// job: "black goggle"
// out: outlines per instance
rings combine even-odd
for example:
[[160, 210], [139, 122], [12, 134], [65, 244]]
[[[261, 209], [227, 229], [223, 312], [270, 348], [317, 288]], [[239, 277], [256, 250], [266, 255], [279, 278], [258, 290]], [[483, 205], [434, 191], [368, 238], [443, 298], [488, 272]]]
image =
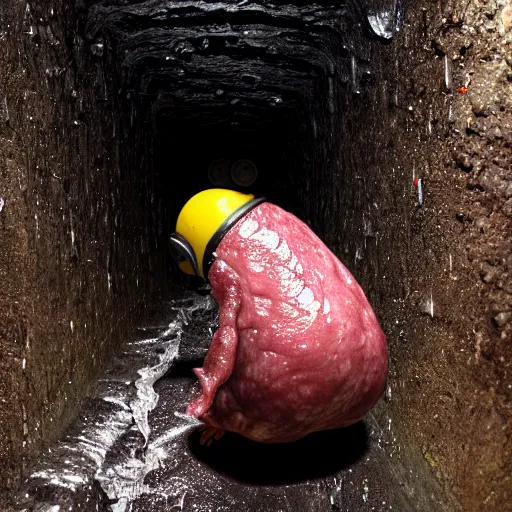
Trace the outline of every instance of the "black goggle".
[[[218, 245], [225, 235], [233, 226], [237, 222], [251, 210], [267, 200], [263, 197], [255, 197], [239, 208], [226, 219], [212, 237], [206, 246], [203, 258], [203, 275], [206, 280], [210, 269], [216, 256], [215, 251]], [[177, 233], [173, 233], [170, 238], [169, 243], [171, 253], [178, 264], [188, 260], [195, 274], [201, 276], [196, 256], [189, 242], [181, 235]]]
[[169, 249], [171, 254], [175, 261], [179, 264], [188, 261], [192, 267], [194, 272], [198, 277], [200, 274], [198, 264], [195, 254], [191, 246], [187, 240], [181, 235], [177, 233], [173, 233], [169, 239]]

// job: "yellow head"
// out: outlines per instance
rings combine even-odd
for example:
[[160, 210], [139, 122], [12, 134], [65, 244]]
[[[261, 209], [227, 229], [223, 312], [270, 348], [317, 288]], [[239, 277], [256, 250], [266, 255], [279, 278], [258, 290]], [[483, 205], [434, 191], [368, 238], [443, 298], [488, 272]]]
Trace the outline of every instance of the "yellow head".
[[178, 216], [175, 233], [170, 237], [170, 248], [182, 271], [188, 274], [193, 274], [206, 278], [210, 266], [213, 261], [213, 253], [223, 237], [236, 222], [253, 208], [265, 200], [261, 198], [257, 198], [253, 195], [226, 189], [207, 189], [193, 196], [185, 205]]

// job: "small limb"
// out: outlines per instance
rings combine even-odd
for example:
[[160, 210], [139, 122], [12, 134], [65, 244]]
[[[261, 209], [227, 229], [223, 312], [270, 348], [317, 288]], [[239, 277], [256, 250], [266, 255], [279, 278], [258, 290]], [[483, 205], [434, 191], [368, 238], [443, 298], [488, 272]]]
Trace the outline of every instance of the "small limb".
[[237, 319], [241, 304], [242, 290], [238, 275], [225, 263], [217, 259], [214, 263], [209, 273], [209, 277], [212, 288], [212, 294], [219, 304], [219, 326], [212, 339], [210, 346], [203, 363], [203, 367], [193, 369], [201, 384], [201, 395], [190, 403], [186, 413], [199, 419], [208, 412], [214, 401], [217, 389], [230, 378], [236, 361], [239, 338], [238, 333]]
[[206, 445], [210, 447], [213, 441], [217, 441], [224, 435], [225, 431], [214, 427], [206, 426], [201, 428], [202, 432], [203, 430], [200, 440], [200, 445], [208, 444]]

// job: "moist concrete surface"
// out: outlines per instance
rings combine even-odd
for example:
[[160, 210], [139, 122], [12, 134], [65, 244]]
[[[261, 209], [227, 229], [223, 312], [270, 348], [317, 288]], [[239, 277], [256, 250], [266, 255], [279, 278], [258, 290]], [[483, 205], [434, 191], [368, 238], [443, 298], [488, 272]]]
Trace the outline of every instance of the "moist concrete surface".
[[[388, 335], [391, 358], [388, 397], [374, 412], [376, 425], [385, 430], [390, 422], [409, 469], [430, 467], [423, 485], [456, 496], [464, 510], [511, 510], [512, 347], [511, 70], [511, 8], [507, 1], [472, 1], [410, 2], [400, 31], [389, 45], [364, 33], [352, 8], [328, 10], [333, 6], [262, 7], [256, 14], [243, 4], [211, 12], [178, 2], [163, 8], [155, 1], [122, 6], [120, 2], [0, 4], [0, 223], [0, 341], [1, 349], [0, 456], [4, 498], [30, 473], [27, 462], [59, 436], [76, 415], [85, 396], [93, 392], [95, 379], [129, 331], [146, 299], [169, 281], [164, 243], [178, 209], [192, 191], [206, 185], [206, 162], [236, 151], [254, 158], [260, 167], [258, 186], [275, 201], [303, 217], [351, 269], [366, 291]], [[183, 147], [192, 140], [204, 151], [186, 152]], [[223, 15], [232, 21], [227, 35]], [[178, 187], [172, 173], [179, 172], [181, 183]], [[163, 400], [173, 400], [161, 387]]]

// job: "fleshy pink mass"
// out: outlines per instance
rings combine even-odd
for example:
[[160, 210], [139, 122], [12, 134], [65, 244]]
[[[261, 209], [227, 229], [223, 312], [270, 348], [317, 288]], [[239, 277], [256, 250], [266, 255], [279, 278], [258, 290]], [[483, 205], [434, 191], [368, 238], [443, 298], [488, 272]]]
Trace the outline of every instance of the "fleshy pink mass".
[[360, 420], [376, 403], [385, 389], [388, 365], [386, 340], [372, 309], [363, 292], [351, 274], [309, 227], [293, 215], [270, 203], [262, 203], [237, 222], [225, 236], [216, 249], [216, 258], [208, 274], [214, 296], [220, 307], [219, 327], [214, 336], [203, 366], [195, 371], [201, 383], [202, 393], [189, 405], [187, 413], [218, 429], [236, 432], [253, 440], [270, 443], [295, 441], [312, 432], [348, 426]]

